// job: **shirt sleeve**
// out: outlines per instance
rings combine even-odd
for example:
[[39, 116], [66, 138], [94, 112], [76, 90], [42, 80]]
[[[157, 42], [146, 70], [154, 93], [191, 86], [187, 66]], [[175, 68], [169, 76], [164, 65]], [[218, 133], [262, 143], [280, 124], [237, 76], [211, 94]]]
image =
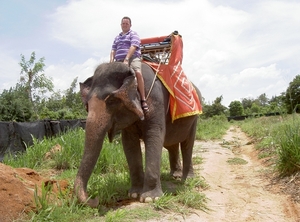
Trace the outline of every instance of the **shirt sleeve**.
[[134, 46], [138, 48], [140, 47], [140, 42], [141, 44], [140, 38], [138, 34], [136, 32], [132, 31], [131, 34], [131, 46]]
[[116, 37], [113, 42], [112, 46], [112, 50], [116, 51], [117, 47], [116, 45], [116, 41], [117, 37]]

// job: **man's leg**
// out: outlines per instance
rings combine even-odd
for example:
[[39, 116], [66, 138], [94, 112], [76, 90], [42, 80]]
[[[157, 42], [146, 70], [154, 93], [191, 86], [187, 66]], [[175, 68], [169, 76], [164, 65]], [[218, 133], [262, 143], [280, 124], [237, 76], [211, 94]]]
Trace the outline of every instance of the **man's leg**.
[[138, 86], [138, 90], [141, 96], [141, 103], [143, 104], [141, 104], [144, 111], [144, 112], [148, 112], [149, 110], [148, 106], [146, 102], [145, 94], [144, 83], [143, 77], [141, 73], [142, 72], [136, 71], [135, 70]]

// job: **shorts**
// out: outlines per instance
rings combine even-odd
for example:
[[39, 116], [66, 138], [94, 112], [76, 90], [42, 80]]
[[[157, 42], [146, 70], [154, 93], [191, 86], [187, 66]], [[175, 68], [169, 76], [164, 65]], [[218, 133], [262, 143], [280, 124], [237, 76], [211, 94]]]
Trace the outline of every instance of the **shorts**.
[[134, 71], [138, 71], [141, 72], [141, 59], [137, 57], [135, 58], [131, 61], [129, 62], [130, 66]]

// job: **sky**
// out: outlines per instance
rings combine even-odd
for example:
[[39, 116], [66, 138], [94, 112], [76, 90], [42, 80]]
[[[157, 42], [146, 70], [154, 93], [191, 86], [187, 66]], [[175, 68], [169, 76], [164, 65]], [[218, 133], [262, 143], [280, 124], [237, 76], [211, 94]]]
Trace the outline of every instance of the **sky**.
[[142, 0], [44, 0], [0, 0], [0, 92], [16, 85], [19, 81], [21, 68], [19, 64], [21, 60], [21, 53], [28, 61], [32, 52], [36, 52], [36, 61], [43, 57], [45, 65], [44, 72], [46, 76], [52, 78], [56, 91], [63, 91], [70, 87], [72, 81], [78, 76], [78, 83], [93, 75], [94, 70], [100, 63], [109, 61], [109, 56], [113, 39], [122, 30], [120, 25], [122, 16], [129, 16], [132, 21], [132, 30], [136, 31], [141, 38], [145, 38], [168, 35], [176, 29], [183, 36], [183, 69], [186, 75], [201, 91], [206, 103], [211, 104], [218, 97], [223, 96], [222, 104], [228, 107], [232, 101], [240, 101], [244, 98], [255, 99], [264, 93], [270, 98], [277, 96], [286, 91], [289, 84], [300, 72], [300, 0], [253, 0], [249, 1], [229, 0], [154, 0], [150, 1]]

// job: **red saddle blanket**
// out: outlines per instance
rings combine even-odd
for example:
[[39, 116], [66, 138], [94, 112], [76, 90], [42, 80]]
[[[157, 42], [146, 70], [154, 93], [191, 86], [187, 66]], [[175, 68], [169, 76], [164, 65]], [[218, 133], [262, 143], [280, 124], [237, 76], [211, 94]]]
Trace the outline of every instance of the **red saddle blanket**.
[[145, 63], [149, 65], [156, 72], [157, 76], [162, 82], [170, 94], [170, 108], [172, 120], [173, 121], [180, 118], [195, 115], [202, 114], [202, 106], [200, 100], [196, 91], [192, 83], [188, 79], [183, 70], [181, 66], [182, 62], [183, 55], [182, 50], [183, 45], [181, 36], [172, 34], [171, 37], [171, 52], [168, 64], [156, 63], [155, 62], [143, 61]]

